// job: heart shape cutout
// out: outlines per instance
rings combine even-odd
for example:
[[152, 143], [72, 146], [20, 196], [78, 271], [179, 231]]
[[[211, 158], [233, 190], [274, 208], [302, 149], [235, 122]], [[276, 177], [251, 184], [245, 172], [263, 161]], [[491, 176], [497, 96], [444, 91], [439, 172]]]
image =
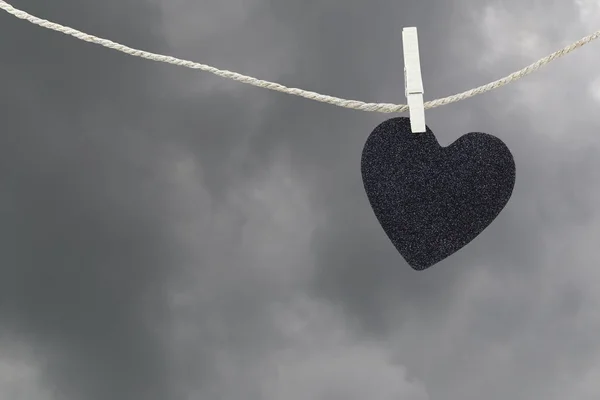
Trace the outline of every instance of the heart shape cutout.
[[508, 148], [500, 139], [485, 133], [474, 132], [463, 135], [449, 146], [442, 148], [428, 126], [425, 133], [412, 133], [409, 118], [399, 117], [390, 119], [377, 126], [367, 139], [362, 153], [361, 168], [363, 183], [369, 201], [377, 218], [387, 235], [401, 255], [414, 270], [423, 270], [430, 267], [461, 249], [482, 232], [500, 213], [511, 197], [515, 182], [515, 165], [513, 156]]

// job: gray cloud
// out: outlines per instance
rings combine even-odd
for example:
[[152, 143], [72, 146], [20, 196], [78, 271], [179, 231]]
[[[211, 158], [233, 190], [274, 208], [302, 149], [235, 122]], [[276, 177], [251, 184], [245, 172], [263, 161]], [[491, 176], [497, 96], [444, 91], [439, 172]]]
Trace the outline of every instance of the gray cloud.
[[[0, 191], [2, 215], [0, 270], [0, 322], [17, 340], [31, 343], [46, 362], [42, 375], [59, 398], [107, 399], [167, 398], [169, 393], [164, 354], [155, 327], [169, 320], [164, 311], [164, 285], [176, 260], [176, 244], [169, 240], [161, 219], [165, 206], [161, 192], [160, 159], [164, 157], [158, 137], [160, 123], [151, 113], [160, 105], [161, 87], [156, 66], [110, 52], [31, 26], [2, 13], [2, 73], [3, 77]], [[36, 14], [100, 34], [153, 47], [161, 47], [161, 34], [151, 27], [161, 21], [157, 6], [128, 1], [108, 6], [104, 3], [68, 1], [50, 5], [38, 0], [16, 5]]]
[[[40, 393], [49, 388], [59, 399], [244, 399], [277, 400], [284, 398], [414, 400], [572, 398], [587, 400], [596, 396], [598, 276], [594, 257], [600, 222], [595, 209], [600, 193], [594, 179], [599, 168], [595, 94], [589, 89], [600, 61], [591, 45], [519, 82], [480, 97], [427, 112], [427, 122], [445, 146], [468, 131], [486, 131], [503, 139], [516, 156], [517, 180], [513, 198], [499, 218], [468, 247], [426, 272], [413, 272], [395, 251], [373, 217], [360, 181], [360, 151], [369, 132], [388, 116], [356, 112], [222, 80], [211, 75], [132, 58], [29, 25], [2, 14], [0, 33], [3, 58], [0, 71], [5, 78], [1, 99], [3, 127], [0, 143], [0, 326], [7, 351], [0, 354], [0, 371], [23, 378], [0, 381], [2, 395], [39, 382]], [[508, 4], [461, 1], [390, 2], [146, 1], [44, 3], [34, 0], [13, 4], [42, 17], [149, 51], [166, 53], [296, 87], [364, 101], [403, 102], [401, 30], [405, 26], [418, 26], [427, 99], [452, 94], [502, 76], [589, 32], [600, 10], [582, 2], [548, 4], [531, 1]]]

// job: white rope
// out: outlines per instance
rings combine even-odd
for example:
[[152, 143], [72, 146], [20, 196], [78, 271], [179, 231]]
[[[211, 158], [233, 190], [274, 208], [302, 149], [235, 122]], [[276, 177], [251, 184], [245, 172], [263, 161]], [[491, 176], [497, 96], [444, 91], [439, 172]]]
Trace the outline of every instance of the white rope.
[[[209, 72], [222, 77], [264, 88], [303, 97], [308, 99], [356, 110], [386, 113], [395, 113], [408, 111], [408, 105], [402, 104], [376, 103], [367, 103], [359, 101], [343, 99], [295, 88], [290, 88], [277, 83], [262, 80], [225, 70], [220, 70], [214, 67], [165, 55], [156, 54], [128, 47], [124, 45], [90, 35], [74, 29], [36, 17], [13, 7], [4, 0], [0, 0], [0, 8], [16, 17], [48, 29], [72, 36], [78, 39], [96, 44], [134, 56], [157, 61]], [[567, 54], [600, 37], [600, 30], [599, 30], [543, 58], [528, 66], [505, 77], [482, 86], [457, 94], [424, 103], [424, 108], [429, 109], [463, 100], [489, 91], [498, 88], [523, 77], [535, 71], [552, 61]]]

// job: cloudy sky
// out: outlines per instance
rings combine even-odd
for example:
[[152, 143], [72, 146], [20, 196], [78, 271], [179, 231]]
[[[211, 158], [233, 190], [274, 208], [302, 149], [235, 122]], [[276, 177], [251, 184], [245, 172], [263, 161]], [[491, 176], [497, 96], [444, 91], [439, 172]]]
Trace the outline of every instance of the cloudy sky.
[[[600, 43], [592, 43], [523, 80], [478, 97], [426, 112], [426, 121], [444, 146], [470, 131], [483, 131], [500, 137], [514, 154], [518, 175], [512, 199], [496, 221], [466, 248], [425, 272], [414, 272], [394, 249], [375, 219], [361, 184], [360, 153], [373, 127], [393, 115], [348, 110], [226, 80], [206, 73], [135, 58], [37, 27], [0, 12], [0, 399], [21, 400], [586, 400], [600, 399], [600, 257], [597, 244], [600, 239], [600, 120]], [[510, 73], [600, 28], [599, 0], [423, 0], [419, 1], [373, 0], [12, 0], [14, 6], [43, 18], [138, 48], [192, 60], [295, 87], [363, 101], [404, 103], [401, 30], [406, 26], [418, 26], [426, 100], [470, 89]]]

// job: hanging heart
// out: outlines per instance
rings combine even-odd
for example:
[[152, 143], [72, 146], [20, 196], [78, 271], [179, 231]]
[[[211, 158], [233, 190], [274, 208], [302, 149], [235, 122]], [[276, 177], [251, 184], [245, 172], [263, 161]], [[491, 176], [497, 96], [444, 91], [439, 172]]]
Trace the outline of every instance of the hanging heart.
[[442, 147], [428, 126], [425, 133], [412, 133], [409, 118], [400, 117], [387, 120], [376, 127], [367, 140], [362, 153], [361, 169], [364, 187], [373, 210], [384, 231], [405, 260], [414, 270], [424, 270], [453, 254], [469, 243], [491, 223], [503, 209], [511, 196], [515, 182], [515, 164], [511, 152], [500, 139], [486, 133], [467, 133], [447, 147]]

